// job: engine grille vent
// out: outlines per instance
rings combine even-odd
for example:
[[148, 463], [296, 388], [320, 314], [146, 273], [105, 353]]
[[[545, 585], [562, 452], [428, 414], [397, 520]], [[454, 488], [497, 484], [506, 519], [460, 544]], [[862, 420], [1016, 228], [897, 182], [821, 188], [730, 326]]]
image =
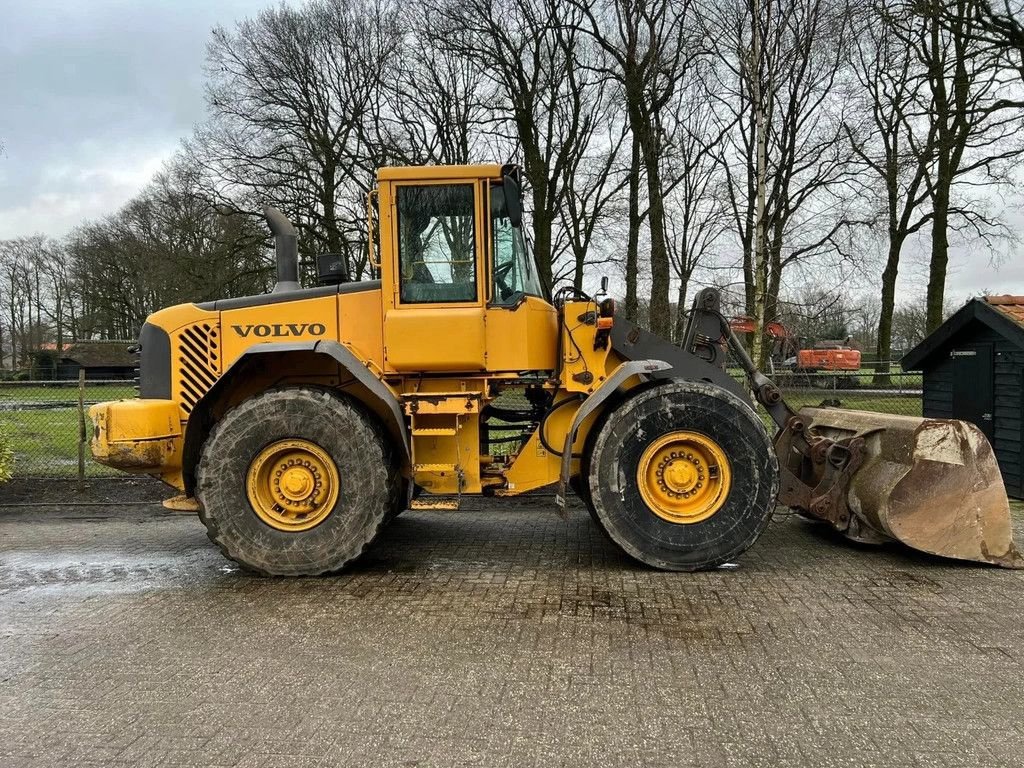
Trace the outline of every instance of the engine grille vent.
[[180, 330], [177, 335], [177, 345], [179, 374], [177, 383], [181, 405], [186, 412], [190, 412], [216, 381], [219, 375], [219, 335], [216, 326], [209, 323], [198, 323]]

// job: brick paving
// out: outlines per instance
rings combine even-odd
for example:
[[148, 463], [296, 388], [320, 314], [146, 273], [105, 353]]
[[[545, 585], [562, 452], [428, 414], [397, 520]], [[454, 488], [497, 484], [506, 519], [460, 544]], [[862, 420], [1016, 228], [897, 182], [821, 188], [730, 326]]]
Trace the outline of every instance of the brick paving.
[[[580, 509], [564, 524], [546, 499], [511, 503], [479, 502], [467, 512], [402, 515], [356, 567], [337, 577], [280, 581], [246, 576], [220, 557], [197, 520], [151, 506], [0, 509], [0, 765], [393, 766], [975, 766], [1024, 765], [1024, 573], [938, 562], [901, 551], [854, 548], [791, 516], [780, 516], [736, 568], [689, 575], [649, 571], [624, 559]], [[1018, 540], [1024, 540], [1024, 518], [1017, 518]]]

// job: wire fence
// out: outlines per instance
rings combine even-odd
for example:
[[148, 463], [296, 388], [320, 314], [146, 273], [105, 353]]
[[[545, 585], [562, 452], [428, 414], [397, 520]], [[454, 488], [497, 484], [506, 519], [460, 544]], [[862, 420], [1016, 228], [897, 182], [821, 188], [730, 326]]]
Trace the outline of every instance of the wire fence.
[[861, 372], [811, 373], [786, 372], [772, 377], [780, 387], [787, 403], [796, 410], [805, 406], [828, 406], [857, 410], [920, 417], [922, 413], [922, 378], [919, 372], [881, 374], [871, 371]]
[[92, 436], [92, 426], [86, 413], [89, 406], [97, 402], [136, 397], [133, 382], [121, 380], [85, 380], [77, 381], [0, 381], [0, 427], [14, 452], [13, 475], [17, 478], [86, 478], [119, 476], [118, 472], [92, 461], [88, 446]]
[[[77, 381], [0, 381], [0, 427], [10, 441], [15, 455], [14, 476], [24, 478], [90, 478], [119, 476], [118, 472], [91, 461], [88, 443], [92, 436], [92, 426], [86, 414], [89, 405], [103, 401], [135, 397], [134, 384], [121, 380]], [[917, 373], [893, 373], [883, 377], [871, 371], [855, 372], [800, 374], [784, 372], [775, 376], [788, 403], [794, 408], [820, 405], [913, 416], [921, 416], [921, 375]], [[733, 375], [743, 378], [736, 369]], [[507, 447], [514, 450], [515, 442]]]

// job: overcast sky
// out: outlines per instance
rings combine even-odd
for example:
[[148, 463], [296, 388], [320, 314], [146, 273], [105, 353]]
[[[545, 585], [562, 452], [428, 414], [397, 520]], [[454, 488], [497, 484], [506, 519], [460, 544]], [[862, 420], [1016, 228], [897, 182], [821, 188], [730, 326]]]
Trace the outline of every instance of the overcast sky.
[[[0, 0], [4, 31], [0, 43], [0, 141], [5, 145], [0, 160], [0, 239], [40, 232], [60, 237], [82, 221], [115, 211], [146, 183], [204, 115], [202, 63], [211, 27], [249, 16], [268, 4], [268, 0], [65, 0]], [[1019, 244], [994, 254], [983, 248], [956, 249], [947, 290], [956, 302], [984, 290], [1024, 294], [1024, 251]], [[908, 264], [901, 274], [904, 296], [921, 295], [926, 281], [921, 267]], [[1008, 202], [1011, 220], [1018, 229], [1024, 229], [1020, 198]], [[870, 274], [862, 282], [874, 282]]]
[[74, 0], [0, 0], [3, 33], [0, 45], [0, 140], [5, 146], [0, 161], [0, 239], [39, 232], [58, 237], [86, 219], [115, 211], [143, 186], [204, 114], [202, 65], [211, 27], [248, 16], [268, 4], [266, 0]]

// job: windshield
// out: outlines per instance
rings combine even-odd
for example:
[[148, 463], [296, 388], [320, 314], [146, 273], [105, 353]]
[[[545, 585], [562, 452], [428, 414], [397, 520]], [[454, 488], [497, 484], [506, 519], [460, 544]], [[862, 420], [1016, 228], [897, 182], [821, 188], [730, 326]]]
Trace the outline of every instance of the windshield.
[[494, 261], [493, 278], [494, 282], [492, 303], [496, 305], [515, 305], [523, 294], [544, 297], [543, 288], [533, 259], [526, 246], [521, 227], [513, 227], [509, 219], [505, 201], [504, 188], [500, 185], [492, 185], [491, 190], [491, 212], [493, 257]]

